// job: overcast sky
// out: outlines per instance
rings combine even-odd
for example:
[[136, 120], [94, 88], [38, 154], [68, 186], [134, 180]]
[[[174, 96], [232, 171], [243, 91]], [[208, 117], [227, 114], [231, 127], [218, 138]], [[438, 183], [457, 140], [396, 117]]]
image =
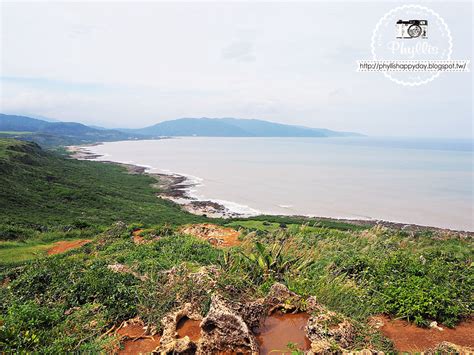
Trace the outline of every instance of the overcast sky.
[[[193, 3], [131, 2], [83, 2], [79, 3], [47, 2], [41, 3], [3, 2], [1, 17], [1, 111], [5, 113], [35, 114], [67, 121], [74, 121], [111, 127], [139, 127], [181, 117], [223, 117], [258, 118], [277, 122], [360, 132], [372, 135], [393, 136], [472, 137], [472, 73], [444, 73], [432, 83], [419, 87], [405, 87], [392, 82], [379, 73], [357, 73], [355, 60], [370, 59], [370, 42], [373, 29], [380, 17], [399, 3], [316, 2], [282, 3], [263, 2]], [[424, 3], [439, 13], [449, 25], [454, 42], [453, 59], [472, 59], [472, 2], [456, 3], [448, 2]]]

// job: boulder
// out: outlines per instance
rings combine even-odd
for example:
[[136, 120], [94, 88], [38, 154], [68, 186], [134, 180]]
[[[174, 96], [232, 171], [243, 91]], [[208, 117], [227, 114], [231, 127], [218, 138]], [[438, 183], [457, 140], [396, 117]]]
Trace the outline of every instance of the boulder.
[[278, 282], [273, 284], [264, 300], [265, 306], [267, 307], [269, 316], [276, 310], [280, 309], [286, 311], [296, 311], [300, 307], [301, 297], [295, 293], [289, 290], [286, 286]]
[[310, 318], [305, 329], [307, 337], [311, 342], [311, 352], [315, 354], [317, 353], [332, 352], [345, 352], [347, 349], [352, 347], [356, 336], [356, 330], [351, 322], [341, 315], [328, 310], [320, 305], [315, 305], [316, 309], [311, 309], [311, 313], [315, 313]]
[[229, 352], [236, 353], [241, 352], [245, 353], [258, 354], [258, 345], [254, 336], [248, 325], [244, 320], [246, 316], [252, 324], [257, 324], [257, 313], [259, 308], [256, 304], [247, 308], [243, 305], [235, 306], [238, 304], [228, 302], [219, 295], [213, 295], [212, 297], [210, 309], [206, 317], [201, 321], [201, 339], [198, 345], [198, 354], [207, 354], [219, 352]]

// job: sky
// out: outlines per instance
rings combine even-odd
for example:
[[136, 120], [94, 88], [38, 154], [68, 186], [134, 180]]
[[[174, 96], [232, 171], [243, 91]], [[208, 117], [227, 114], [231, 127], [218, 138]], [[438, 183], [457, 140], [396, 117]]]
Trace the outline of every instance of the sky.
[[[66, 121], [74, 121], [108, 127], [141, 127], [180, 117], [221, 117], [254, 118], [283, 123], [359, 132], [375, 136], [473, 137], [472, 73], [445, 73], [431, 83], [417, 87], [408, 87], [396, 84], [379, 73], [356, 73], [356, 60], [371, 59], [370, 42], [375, 25], [386, 12], [403, 3], [391, 2], [162, 2], [3, 2], [1, 6], [0, 87], [0, 111], [4, 113], [39, 115]], [[454, 42], [452, 58], [457, 59], [472, 59], [472, 2], [422, 2], [440, 14], [449, 26]]]

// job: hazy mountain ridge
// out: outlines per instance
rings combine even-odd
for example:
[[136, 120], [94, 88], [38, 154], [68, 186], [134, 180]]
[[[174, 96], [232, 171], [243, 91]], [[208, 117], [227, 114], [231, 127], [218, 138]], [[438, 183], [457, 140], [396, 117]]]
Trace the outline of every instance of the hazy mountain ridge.
[[91, 143], [105, 141], [114, 141], [136, 139], [149, 139], [162, 137], [185, 136], [224, 137], [328, 137], [363, 136], [357, 133], [334, 131], [322, 128], [313, 128], [289, 125], [254, 119], [220, 118], [183, 118], [161, 122], [149, 127], [137, 129], [107, 129], [100, 127], [90, 126], [75, 122], [52, 122], [19, 115], [0, 114], [0, 136], [7, 137], [13, 137], [24, 140], [34, 141], [42, 145], [67, 145]]
[[145, 138], [137, 134], [127, 133], [117, 130], [101, 129], [93, 128], [84, 124], [73, 122], [49, 122], [34, 118], [24, 116], [0, 114], [0, 136], [13, 136], [25, 140], [31, 140], [43, 145], [62, 145], [88, 143], [103, 141], [111, 141], [132, 139]]
[[225, 137], [330, 137], [353, 136], [362, 136], [361, 134], [350, 132], [342, 132], [321, 128], [313, 128], [301, 126], [288, 125], [255, 119], [217, 118], [184, 118], [161, 122], [151, 126], [139, 129], [123, 129], [124, 132], [131, 132], [151, 136], [202, 136]]

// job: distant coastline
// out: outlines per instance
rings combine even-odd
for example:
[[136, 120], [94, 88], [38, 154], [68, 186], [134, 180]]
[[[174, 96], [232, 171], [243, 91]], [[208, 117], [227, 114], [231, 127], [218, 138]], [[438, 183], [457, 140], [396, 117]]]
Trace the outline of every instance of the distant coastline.
[[[94, 153], [90, 151], [90, 147], [104, 144], [102, 143], [95, 143], [91, 144], [65, 147], [71, 154], [71, 158], [82, 160], [89, 160], [118, 165], [126, 168], [129, 173], [136, 174], [146, 174], [156, 178], [157, 182], [156, 187], [161, 191], [157, 193], [158, 197], [168, 200], [179, 205], [186, 211], [193, 214], [215, 218], [245, 218], [268, 214], [261, 213], [245, 214], [232, 211], [224, 205], [211, 200], [205, 199], [201, 200], [191, 196], [190, 190], [197, 184], [187, 176], [175, 173], [153, 173], [149, 171], [151, 167], [119, 162], [110, 160], [99, 160], [103, 155]], [[468, 237], [474, 237], [474, 231], [468, 231], [460, 229], [435, 227], [435, 226], [389, 221], [381, 219], [347, 218], [341, 218], [311, 215], [279, 214], [273, 214], [271, 215], [305, 219], [309, 222], [313, 220], [343, 222], [357, 225], [372, 226], [380, 225], [381, 226], [403, 230], [408, 232], [431, 231], [451, 233], [461, 233]]]

